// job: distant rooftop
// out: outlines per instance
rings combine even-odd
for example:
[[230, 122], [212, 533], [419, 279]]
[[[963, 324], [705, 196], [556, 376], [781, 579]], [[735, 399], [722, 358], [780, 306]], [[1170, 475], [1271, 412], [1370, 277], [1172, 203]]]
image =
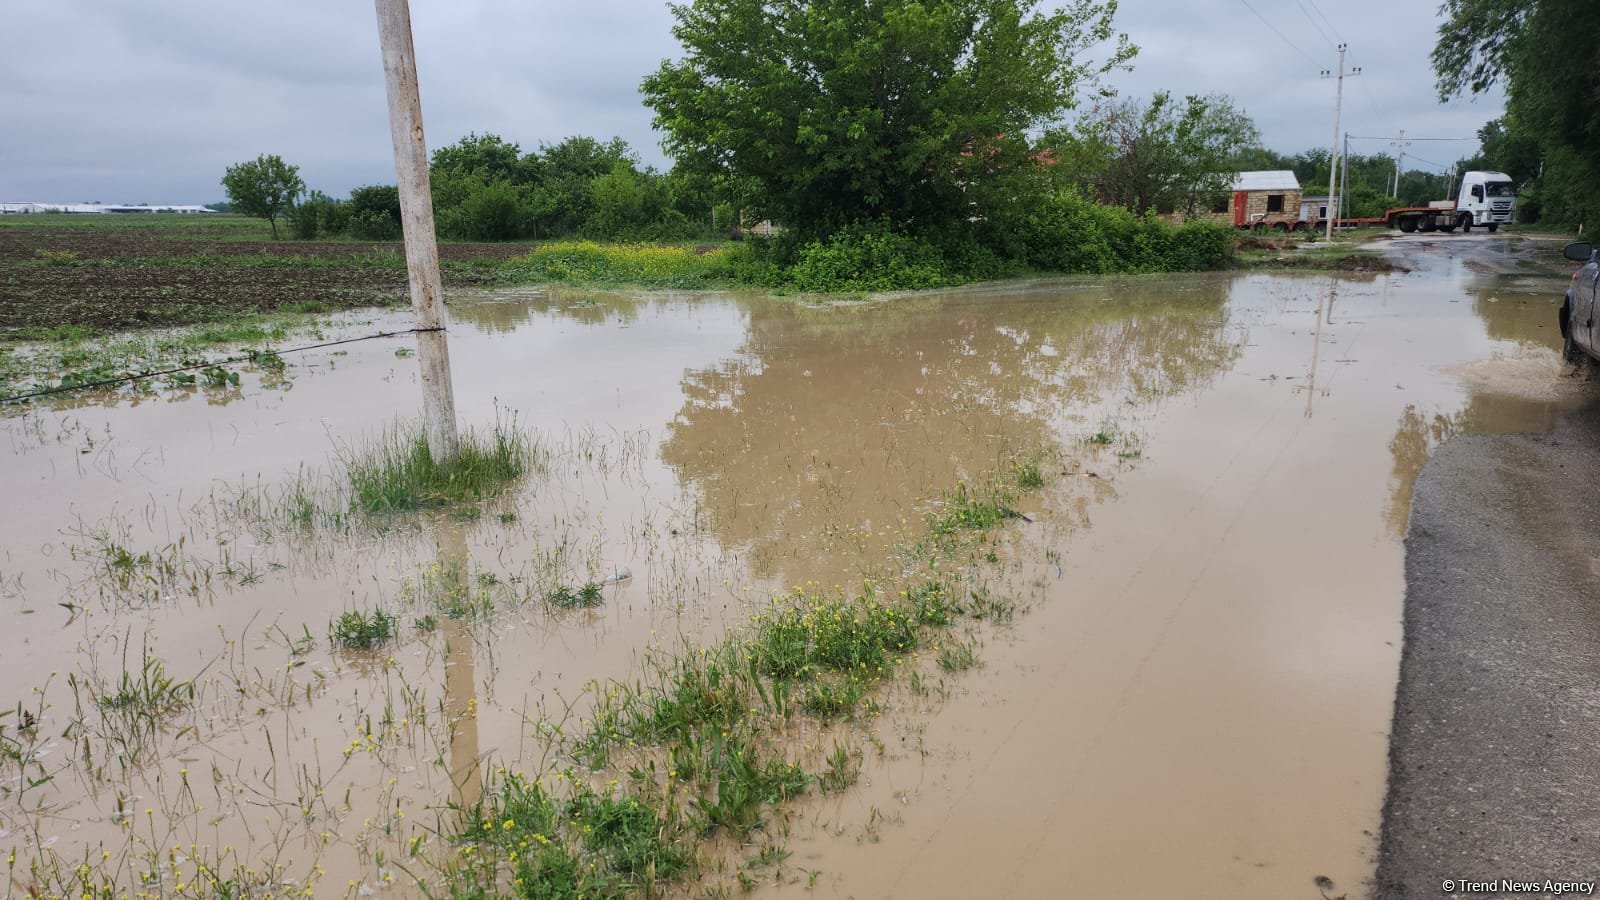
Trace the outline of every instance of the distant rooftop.
[[122, 205], [118, 204], [31, 202], [0, 202], [0, 214], [59, 213], [91, 214], [155, 212], [178, 213], [212, 213], [216, 211], [202, 205]]
[[1294, 172], [1290, 170], [1243, 171], [1236, 177], [1232, 190], [1237, 191], [1300, 191], [1300, 185]]

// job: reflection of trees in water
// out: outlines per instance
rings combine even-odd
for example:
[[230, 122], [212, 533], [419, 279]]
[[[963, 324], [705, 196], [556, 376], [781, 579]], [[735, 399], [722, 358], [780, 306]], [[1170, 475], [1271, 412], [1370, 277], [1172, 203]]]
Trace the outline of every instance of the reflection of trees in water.
[[693, 306], [703, 297], [655, 293], [646, 298], [559, 288], [518, 290], [478, 294], [456, 294], [451, 297], [450, 313], [452, 320], [468, 323], [487, 333], [509, 333], [532, 322], [537, 317], [560, 316], [586, 326], [616, 323], [632, 324], [645, 309], [667, 304], [676, 307]]
[[1422, 469], [1438, 446], [1456, 434], [1498, 434], [1547, 432], [1553, 428], [1561, 412], [1557, 403], [1531, 401], [1525, 398], [1487, 393], [1474, 393], [1463, 408], [1452, 414], [1426, 414], [1409, 404], [1402, 413], [1389, 446], [1393, 459], [1389, 498], [1383, 512], [1391, 536], [1400, 540], [1406, 536], [1414, 487]]
[[1091, 428], [1120, 413], [1116, 405], [1126, 396], [1160, 397], [1201, 383], [1237, 358], [1224, 307], [1229, 281], [1215, 281], [1178, 296], [1169, 290], [1104, 299], [1097, 293], [1038, 292], [1006, 296], [942, 295], [847, 307], [809, 308], [778, 301], [751, 302], [748, 340], [740, 356], [684, 376], [685, 400], [662, 445], [662, 456], [700, 496], [699, 522], [729, 546], [750, 545], [757, 569], [774, 575], [782, 559], [819, 560], [840, 547], [878, 548], [894, 538], [902, 519], [915, 520], [914, 503], [964, 478], [990, 470], [1008, 449], [1028, 450], [1054, 445], [1059, 425], [1077, 415]]

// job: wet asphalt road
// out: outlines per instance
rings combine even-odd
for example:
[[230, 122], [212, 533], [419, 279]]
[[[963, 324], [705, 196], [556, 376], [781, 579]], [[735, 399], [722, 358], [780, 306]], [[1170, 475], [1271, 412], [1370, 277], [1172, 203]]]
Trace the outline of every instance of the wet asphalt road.
[[1515, 881], [1600, 882], [1600, 407], [1591, 406], [1562, 420], [1549, 434], [1456, 437], [1439, 448], [1416, 483], [1406, 551], [1405, 642], [1391, 743], [1390, 778], [1374, 894], [1378, 898], [1571, 896], [1544, 890], [1472, 890], [1460, 882]]

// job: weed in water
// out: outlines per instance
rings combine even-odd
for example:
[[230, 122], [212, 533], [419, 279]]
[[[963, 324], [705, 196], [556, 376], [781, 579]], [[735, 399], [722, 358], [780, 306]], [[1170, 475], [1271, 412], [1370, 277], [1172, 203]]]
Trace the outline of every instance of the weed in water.
[[603, 586], [594, 582], [589, 582], [576, 589], [564, 585], [560, 585], [548, 592], [545, 597], [547, 603], [554, 608], [565, 610], [594, 608], [603, 604], [604, 600]]
[[430, 614], [418, 618], [414, 621], [413, 625], [416, 631], [423, 634], [431, 633], [437, 629], [438, 625], [438, 620], [434, 615]]
[[347, 649], [369, 650], [386, 643], [396, 635], [396, 617], [382, 610], [364, 611], [351, 610], [341, 614], [330, 627], [330, 640], [337, 647]]
[[1011, 506], [1012, 498], [997, 487], [981, 494], [964, 483], [957, 486], [956, 490], [945, 495], [941, 508], [931, 519], [930, 530], [937, 535], [946, 536], [962, 530], [987, 530], [1021, 515]]
[[944, 643], [939, 649], [937, 658], [940, 668], [947, 672], [955, 672], [964, 671], [972, 668], [978, 664], [975, 646], [969, 643], [953, 639]]
[[673, 831], [652, 806], [633, 796], [612, 797], [582, 790], [568, 805], [568, 815], [579, 827], [585, 848], [592, 854], [608, 862], [610, 869], [650, 884], [655, 878], [674, 879], [688, 867], [691, 857], [690, 852], [673, 840]]
[[95, 698], [102, 710], [138, 712], [156, 719], [165, 719], [185, 709], [194, 698], [194, 688], [190, 681], [173, 679], [164, 672], [164, 664], [160, 659], [147, 656], [138, 673], [122, 672], [115, 691]]
[[1036, 490], [1044, 486], [1044, 479], [1038, 463], [1034, 461], [1024, 462], [1013, 467], [1013, 479], [1019, 489], [1026, 490]]
[[861, 758], [859, 753], [842, 744], [836, 744], [833, 751], [826, 760], [826, 768], [819, 778], [819, 787], [824, 794], [840, 793], [856, 783], [859, 777]]
[[100, 714], [98, 724], [82, 719], [70, 730], [79, 741], [78, 753], [90, 771], [96, 771], [92, 739], [99, 739], [125, 770], [142, 764], [154, 750], [156, 739], [168, 720], [191, 708], [197, 692], [191, 681], [174, 678], [166, 673], [162, 661], [146, 652], [138, 671], [124, 670], [113, 689], [107, 689], [95, 680], [69, 676], [68, 682], [76, 695], [83, 688]]

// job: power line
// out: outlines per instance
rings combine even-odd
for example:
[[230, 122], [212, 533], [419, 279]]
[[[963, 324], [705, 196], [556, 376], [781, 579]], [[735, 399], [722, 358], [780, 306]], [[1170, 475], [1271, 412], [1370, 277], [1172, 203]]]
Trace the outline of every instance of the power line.
[[[1476, 142], [1480, 140], [1477, 137], [1467, 138], [1447, 138], [1425, 137], [1408, 137], [1407, 141], [1451, 142]], [[1389, 141], [1394, 138], [1387, 136], [1380, 137], [1366, 136], [1357, 136], [1351, 135], [1350, 140], [1374, 140]]]
[[1241, 0], [1239, 1], [1282, 40], [1290, 47], [1310, 61], [1315, 62], [1314, 58], [1292, 41], [1250, 4], [1249, 0]]
[[1310, 6], [1329, 28], [1340, 42], [1344, 40], [1341, 33], [1338, 30], [1323, 12], [1317, 4], [1316, 0], [1307, 0]]
[[1307, 9], [1303, 2], [1296, 0], [1296, 5], [1321, 37], [1332, 47], [1337, 43], [1331, 38], [1327, 34]]
[[262, 356], [294, 353], [376, 339], [431, 332], [444, 331], [443, 327], [430, 327], [380, 333], [278, 350], [267, 350], [247, 353], [232, 357], [160, 370], [124, 374], [111, 378], [77, 384], [44, 389], [0, 398], [0, 405], [6, 405], [35, 398], [71, 392], [125, 384], [145, 379], [211, 368], [226, 365], [258, 361]]
[[1411, 159], [1416, 162], [1420, 162], [1434, 167], [1440, 170], [1441, 174], [1447, 170], [1453, 168], [1453, 164], [1449, 165], [1443, 164], [1411, 154]]

